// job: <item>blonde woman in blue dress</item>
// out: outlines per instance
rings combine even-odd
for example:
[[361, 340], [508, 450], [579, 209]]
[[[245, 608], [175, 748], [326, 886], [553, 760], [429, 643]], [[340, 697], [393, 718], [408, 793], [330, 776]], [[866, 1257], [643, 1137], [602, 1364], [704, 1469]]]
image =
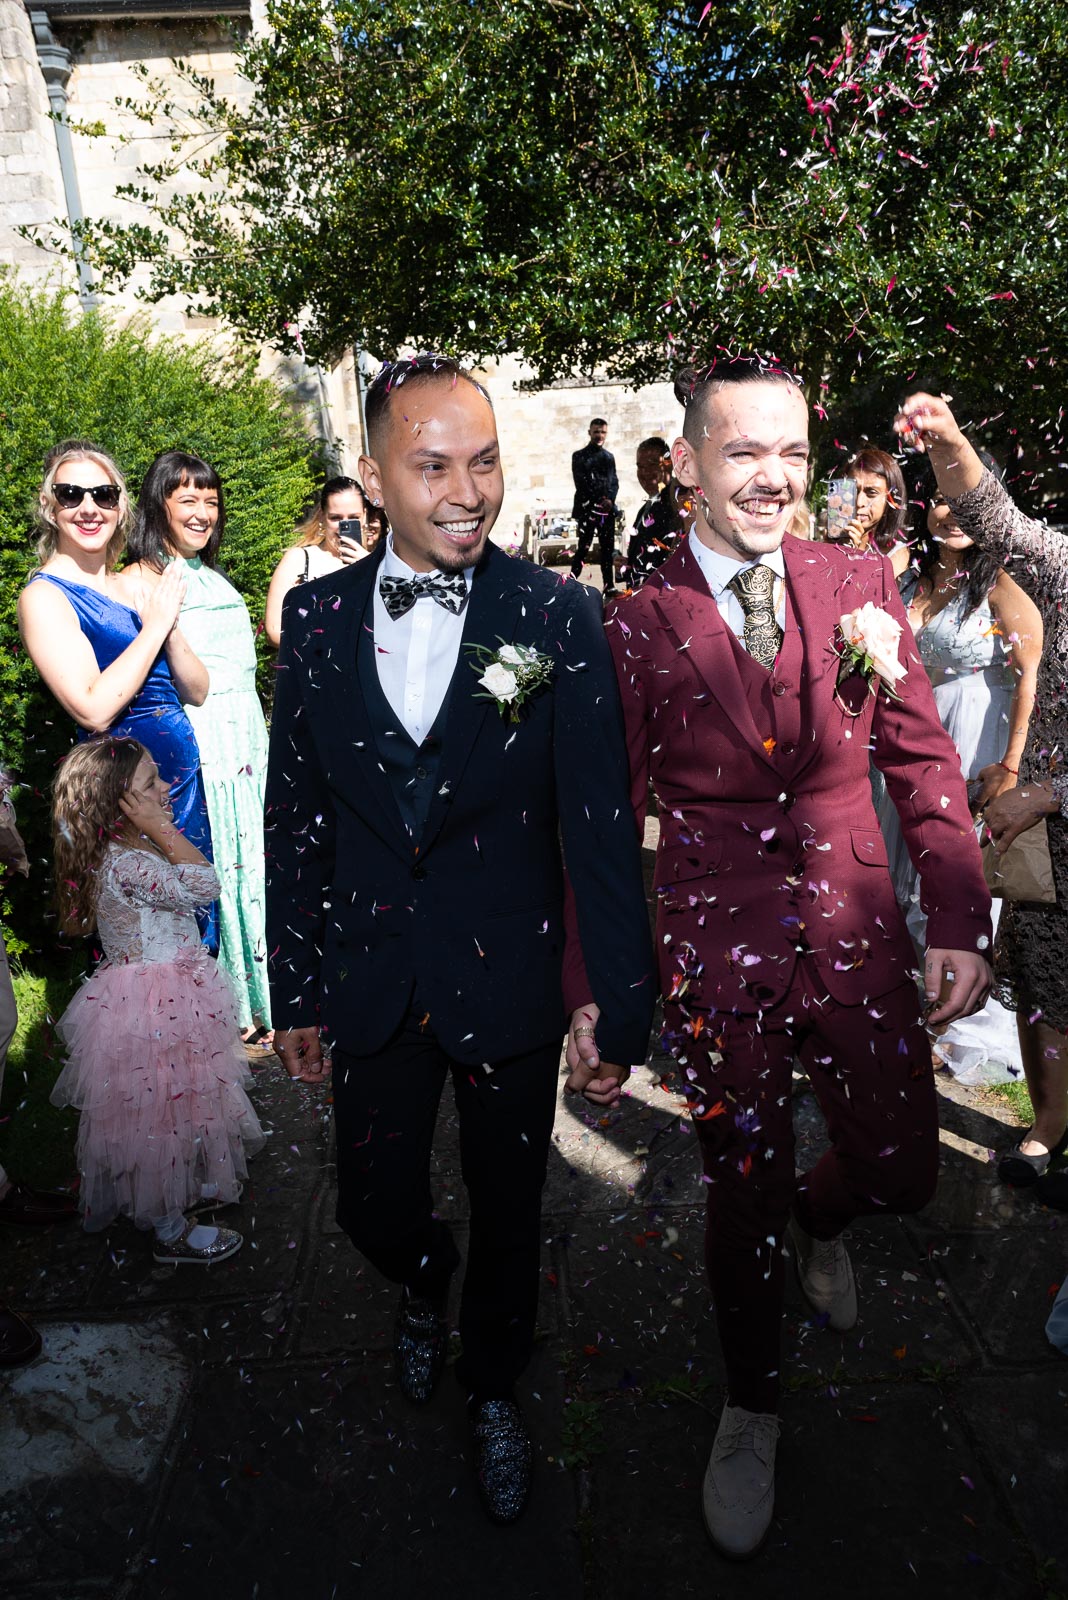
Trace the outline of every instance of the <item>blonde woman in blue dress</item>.
[[180, 559], [186, 592], [181, 614], [182, 630], [208, 670], [211, 688], [203, 706], [186, 706], [199, 744], [220, 892], [219, 909], [219, 960], [234, 988], [243, 1038], [269, 1046], [271, 1022], [267, 981], [264, 915], [263, 791], [267, 751], [267, 730], [255, 683], [256, 657], [253, 629], [245, 601], [216, 565], [226, 523], [222, 483], [214, 468], [196, 456], [173, 450], [158, 454], [144, 477], [129, 544], [132, 563], [121, 576], [131, 593], [151, 591], [173, 559]]

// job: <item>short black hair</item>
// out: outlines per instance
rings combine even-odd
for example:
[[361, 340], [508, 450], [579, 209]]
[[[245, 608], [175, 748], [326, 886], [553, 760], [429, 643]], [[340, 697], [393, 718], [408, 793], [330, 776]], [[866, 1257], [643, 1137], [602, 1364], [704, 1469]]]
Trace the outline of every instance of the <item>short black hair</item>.
[[802, 380], [796, 373], [773, 358], [767, 360], [754, 355], [734, 356], [723, 354], [704, 367], [689, 366], [681, 370], [674, 380], [675, 397], [685, 410], [683, 436], [693, 444], [700, 440], [705, 424], [708, 398], [726, 384], [742, 384], [784, 382], [803, 390]]
[[448, 381], [454, 386], [459, 381], [468, 382], [486, 401], [492, 411], [492, 402], [488, 393], [481, 383], [454, 358], [436, 352], [421, 352], [413, 356], [385, 363], [369, 386], [365, 398], [365, 418], [369, 453], [374, 456], [382, 439], [393, 392], [403, 385]]
[[210, 489], [218, 494], [219, 514], [210, 538], [200, 553], [200, 558], [208, 567], [214, 567], [225, 528], [225, 510], [222, 482], [214, 467], [195, 455], [174, 449], [160, 452], [151, 463], [143, 480], [128, 544], [129, 555], [135, 561], [143, 561], [156, 572], [163, 572], [168, 556], [173, 554], [166, 501], [179, 487], [188, 486], [203, 490]]
[[637, 447], [636, 454], [655, 451], [661, 456], [670, 455], [670, 447], [666, 440], [658, 436], [652, 436], [642, 441]]
[[588, 427], [602, 426], [607, 428], [608, 424], [607, 419], [600, 417], [593, 417]]

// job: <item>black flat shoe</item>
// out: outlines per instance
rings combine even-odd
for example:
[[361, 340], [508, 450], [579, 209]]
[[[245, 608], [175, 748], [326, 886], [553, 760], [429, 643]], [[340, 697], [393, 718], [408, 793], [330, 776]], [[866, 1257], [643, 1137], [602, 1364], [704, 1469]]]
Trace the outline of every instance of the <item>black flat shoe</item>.
[[1032, 1129], [998, 1162], [997, 1171], [1000, 1180], [1015, 1187], [1028, 1187], [1033, 1185], [1046, 1173], [1051, 1161], [1063, 1154], [1068, 1147], [1068, 1127], [1057, 1143], [1047, 1154], [1035, 1156], [1024, 1155], [1020, 1147], [1031, 1134]]
[[512, 1400], [489, 1400], [471, 1406], [477, 1485], [482, 1506], [490, 1520], [499, 1524], [513, 1523], [524, 1510], [530, 1493], [533, 1455], [531, 1441], [518, 1406]]
[[417, 1404], [427, 1404], [432, 1397], [444, 1366], [448, 1342], [448, 1330], [443, 1310], [434, 1302], [411, 1295], [407, 1289], [403, 1289], [395, 1329], [395, 1367], [400, 1388], [407, 1398]]

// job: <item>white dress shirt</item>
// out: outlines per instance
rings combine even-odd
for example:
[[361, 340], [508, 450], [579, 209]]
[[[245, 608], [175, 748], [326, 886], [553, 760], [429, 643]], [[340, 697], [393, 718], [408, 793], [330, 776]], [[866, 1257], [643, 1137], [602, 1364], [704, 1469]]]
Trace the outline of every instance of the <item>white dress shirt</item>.
[[721, 616], [738, 640], [744, 644], [745, 613], [739, 598], [728, 586], [738, 573], [761, 564], [767, 566], [776, 574], [775, 597], [775, 616], [780, 628], [785, 629], [785, 565], [782, 547], [766, 555], [741, 562], [713, 551], [691, 532], [689, 536], [690, 549], [708, 584]]
[[[376, 579], [373, 603], [373, 625], [376, 663], [381, 687], [395, 715], [416, 744], [421, 745], [435, 722], [457, 665], [467, 608], [457, 616], [430, 596], [422, 595], [404, 615], [394, 620], [387, 611]], [[410, 579], [420, 576], [396, 554], [390, 533], [379, 574]], [[474, 567], [463, 569], [469, 596]]]

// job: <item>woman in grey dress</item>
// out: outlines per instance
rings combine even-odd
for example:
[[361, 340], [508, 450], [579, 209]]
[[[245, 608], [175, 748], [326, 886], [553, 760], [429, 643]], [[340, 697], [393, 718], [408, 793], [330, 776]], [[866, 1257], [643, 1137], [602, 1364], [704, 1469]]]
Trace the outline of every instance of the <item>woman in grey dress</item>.
[[986, 805], [985, 818], [1001, 852], [1026, 828], [1047, 823], [1057, 900], [1054, 905], [1006, 901], [999, 928], [995, 963], [999, 998], [1016, 1010], [1024, 1068], [1034, 1112], [1034, 1125], [999, 1164], [999, 1174], [1008, 1182], [1036, 1185], [1044, 1202], [1068, 1210], [1068, 1169], [1046, 1171], [1068, 1143], [1068, 735], [1068, 537], [1023, 515], [965, 438], [944, 400], [921, 392], [906, 399], [894, 425], [905, 441], [927, 451], [939, 485], [963, 531], [999, 561], [1039, 608], [1046, 634], [1038, 672], [1035, 705], [1016, 784]]

